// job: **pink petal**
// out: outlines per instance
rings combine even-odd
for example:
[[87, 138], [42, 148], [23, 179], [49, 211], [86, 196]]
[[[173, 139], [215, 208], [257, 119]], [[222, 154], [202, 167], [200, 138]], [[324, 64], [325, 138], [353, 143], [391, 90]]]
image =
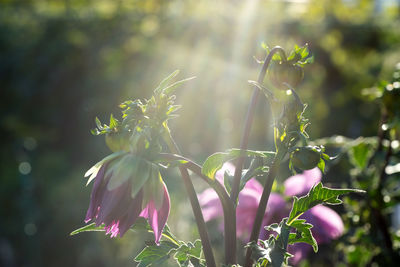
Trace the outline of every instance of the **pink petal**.
[[344, 230], [344, 225], [342, 220], [340, 216], [333, 210], [329, 208], [322, 205], [319, 205], [314, 207], [301, 216], [300, 218], [306, 219], [308, 223], [310, 223], [314, 225], [311, 230], [318, 244], [328, 243], [328, 242], [339, 237], [343, 234]]
[[148, 203], [147, 208], [146, 206], [147, 211], [142, 211], [141, 216], [146, 214], [150, 225], [154, 232], [156, 245], [157, 244], [159, 244], [160, 239], [168, 217], [170, 209], [170, 200], [168, 192], [166, 187], [164, 183], [163, 182], [164, 190], [164, 197], [162, 206], [158, 211], [156, 208], [154, 201], [152, 200]]
[[285, 189], [285, 195], [290, 196], [302, 196], [308, 193], [309, 190], [315, 185], [319, 182], [321, 181], [322, 175], [321, 171], [317, 168], [312, 169], [304, 171], [302, 174], [298, 174], [288, 178], [284, 183]]
[[217, 195], [213, 189], [207, 189], [198, 195], [199, 203], [202, 208], [202, 210], [203, 216], [205, 221], [209, 221], [213, 219], [215, 219], [222, 216], [223, 212], [222, 206], [220, 201]]

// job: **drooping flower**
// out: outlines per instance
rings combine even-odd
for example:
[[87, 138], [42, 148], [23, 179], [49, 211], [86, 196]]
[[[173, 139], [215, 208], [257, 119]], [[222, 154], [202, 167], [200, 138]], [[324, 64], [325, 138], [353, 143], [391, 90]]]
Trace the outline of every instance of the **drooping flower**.
[[[247, 242], [249, 238], [261, 196], [263, 188], [261, 184], [254, 178], [247, 182], [245, 186], [239, 195], [238, 205], [236, 210], [237, 226], [237, 234], [243, 241]], [[205, 221], [209, 221], [221, 217], [223, 213], [222, 207], [218, 197], [214, 190], [210, 189], [207, 189], [200, 194], [199, 195], [199, 201], [202, 208], [203, 214]], [[267, 225], [276, 222], [278, 222], [287, 215], [286, 204], [282, 196], [276, 193], [271, 193], [263, 221], [263, 225]], [[234, 166], [230, 163], [226, 163], [216, 174], [216, 178], [222, 185], [225, 171], [231, 174], [234, 172]], [[260, 233], [260, 238], [265, 235], [265, 232]], [[221, 223], [221, 228], [223, 227]]]
[[[341, 218], [334, 210], [322, 205], [318, 205], [305, 212], [299, 219], [306, 219], [307, 222], [312, 224], [314, 228], [311, 228], [312, 233], [318, 244], [324, 244], [328, 243], [342, 235], [344, 231], [344, 226]], [[285, 195], [290, 196], [295, 196], [299, 197], [307, 194], [309, 190], [321, 180], [322, 174], [318, 168], [312, 169], [288, 178], [284, 183], [285, 189]], [[290, 259], [292, 264], [296, 265], [298, 263], [311, 251], [311, 246], [301, 243], [299, 243], [289, 247], [289, 252], [295, 256]]]
[[91, 168], [84, 176], [90, 176], [88, 183], [94, 180], [90, 203], [85, 220], [86, 223], [93, 219], [97, 226], [104, 225], [107, 234], [114, 238], [119, 234], [121, 238], [126, 232], [135, 222], [138, 217], [143, 217], [147, 219], [154, 232], [155, 238], [155, 243], [159, 243], [163, 229], [166, 223], [170, 209], [170, 201], [168, 191], [159, 171], [159, 167], [143, 158], [128, 152], [121, 151], [112, 154], [101, 161]]

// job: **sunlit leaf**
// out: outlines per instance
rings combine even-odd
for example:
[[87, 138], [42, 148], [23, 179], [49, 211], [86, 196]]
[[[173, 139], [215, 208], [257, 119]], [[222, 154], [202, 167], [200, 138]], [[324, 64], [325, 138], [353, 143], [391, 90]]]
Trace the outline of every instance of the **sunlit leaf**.
[[91, 223], [91, 224], [86, 225], [78, 229], [77, 229], [70, 233], [71, 236], [74, 235], [78, 234], [82, 232], [93, 231], [105, 231], [104, 226], [105, 225], [98, 226], [97, 227], [95, 223]]
[[226, 152], [218, 152], [213, 154], [207, 158], [203, 165], [202, 170], [203, 174], [213, 180], [217, 171], [222, 168], [223, 164], [228, 161], [235, 159], [241, 156], [257, 157], [268, 158], [273, 158], [276, 152], [264, 151], [243, 150], [237, 149], [231, 149]]
[[346, 194], [352, 192], [363, 193], [366, 191], [355, 189], [334, 189], [328, 188], [323, 186], [322, 183], [318, 183], [317, 185], [311, 188], [308, 194], [302, 197], [298, 198], [294, 196], [293, 206], [289, 216], [288, 223], [289, 225], [305, 212], [315, 206], [319, 204], [324, 204], [335, 205], [343, 203], [338, 197], [341, 195]]

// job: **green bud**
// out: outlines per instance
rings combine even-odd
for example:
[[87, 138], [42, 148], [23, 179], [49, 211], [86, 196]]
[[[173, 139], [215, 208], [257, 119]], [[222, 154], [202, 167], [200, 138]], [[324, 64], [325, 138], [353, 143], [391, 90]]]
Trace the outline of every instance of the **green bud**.
[[291, 63], [287, 61], [285, 62], [277, 62], [273, 63], [269, 71], [269, 76], [272, 83], [275, 86], [279, 89], [284, 90], [288, 89], [285, 83], [289, 84], [293, 88], [297, 87], [302, 80], [303, 80], [304, 74], [302, 67]]
[[112, 152], [125, 151], [129, 151], [129, 137], [128, 133], [115, 132], [111, 132], [106, 134], [105, 139], [107, 145]]
[[292, 165], [297, 168], [303, 170], [307, 170], [315, 168], [318, 164], [321, 158], [322, 152], [323, 152], [320, 147], [316, 146], [305, 146], [307, 147], [303, 147], [297, 148], [291, 153], [290, 158]]

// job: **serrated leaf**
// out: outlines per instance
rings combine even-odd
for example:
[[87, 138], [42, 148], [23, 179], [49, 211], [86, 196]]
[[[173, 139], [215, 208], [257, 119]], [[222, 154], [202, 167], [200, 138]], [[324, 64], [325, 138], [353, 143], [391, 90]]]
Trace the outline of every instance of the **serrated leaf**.
[[290, 225], [300, 216], [305, 212], [315, 206], [319, 204], [324, 204], [335, 205], [343, 203], [338, 197], [341, 195], [346, 194], [352, 192], [363, 193], [366, 191], [355, 189], [334, 189], [328, 188], [323, 186], [322, 183], [318, 183], [317, 185], [311, 188], [307, 195], [299, 198], [295, 196], [293, 197], [294, 199], [291, 212], [290, 213], [288, 221], [288, 225]]
[[313, 248], [315, 253], [316, 252], [318, 251], [318, 245], [315, 239], [312, 234], [311, 229], [313, 226], [312, 224], [306, 223], [306, 220], [298, 220], [300, 219], [293, 221], [291, 225], [290, 226], [296, 229], [296, 233], [290, 233], [288, 241], [288, 244], [292, 244], [300, 242], [310, 244]]
[[70, 236], [78, 234], [82, 232], [93, 231], [105, 231], [104, 226], [105, 225], [98, 226], [97, 227], [95, 223], [91, 223], [73, 231], [69, 234], [72, 235]]
[[274, 158], [275, 152], [263, 151], [244, 150], [236, 149], [231, 149], [226, 152], [218, 152], [213, 154], [207, 158], [203, 165], [202, 169], [202, 173], [206, 176], [213, 180], [215, 179], [215, 175], [218, 170], [222, 168], [223, 164], [228, 161], [235, 159], [241, 156], [260, 157], [270, 159]]
[[167, 241], [162, 241], [161, 240], [160, 245], [154, 245], [145, 247], [135, 258], [134, 260], [139, 263], [137, 267], [155, 266], [159, 266], [169, 258], [169, 254], [175, 249], [177, 248], [177, 245], [171, 242]]
[[189, 242], [185, 244], [183, 244], [177, 249], [175, 254], [174, 257], [178, 262], [181, 266], [193, 266], [193, 260], [201, 260], [202, 245], [200, 240], [197, 240], [193, 243]]

